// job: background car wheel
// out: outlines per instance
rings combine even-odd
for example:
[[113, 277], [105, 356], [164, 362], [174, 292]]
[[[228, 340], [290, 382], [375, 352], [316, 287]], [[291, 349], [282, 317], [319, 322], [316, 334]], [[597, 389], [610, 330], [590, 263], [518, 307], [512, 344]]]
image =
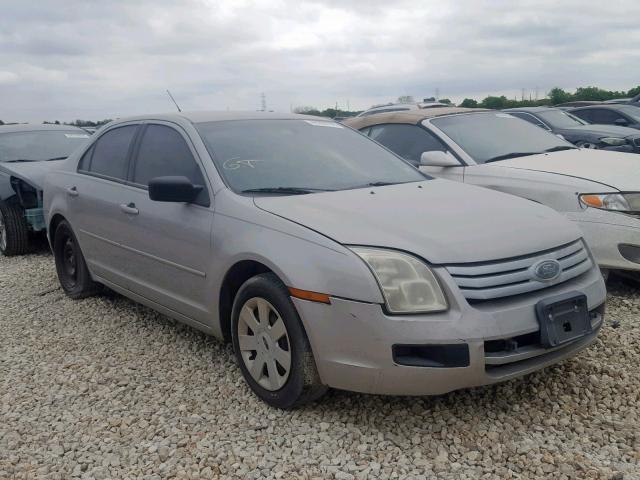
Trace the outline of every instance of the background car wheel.
[[317, 399], [326, 392], [327, 387], [321, 383], [307, 336], [285, 285], [272, 273], [258, 275], [248, 280], [240, 289], [235, 298], [232, 313], [232, 338], [235, 354], [244, 377], [251, 388], [260, 398], [270, 405], [284, 409], [294, 408]]
[[599, 147], [594, 143], [586, 141], [580, 141], [576, 143], [576, 146], [580, 148], [591, 149], [596, 149]]
[[30, 250], [29, 239], [29, 232], [23, 209], [19, 206], [0, 202], [0, 254], [7, 256], [12, 256], [25, 254]]
[[101, 290], [102, 286], [91, 279], [86, 263], [76, 238], [68, 222], [62, 221], [58, 226], [55, 232], [54, 243], [53, 247], [57, 274], [61, 285], [66, 294], [70, 297], [76, 299], [87, 297], [96, 294]]

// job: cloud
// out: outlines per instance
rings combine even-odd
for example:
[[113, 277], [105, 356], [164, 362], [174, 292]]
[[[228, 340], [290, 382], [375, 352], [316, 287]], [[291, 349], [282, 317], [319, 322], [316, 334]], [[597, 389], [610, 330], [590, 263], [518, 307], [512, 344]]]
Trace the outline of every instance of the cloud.
[[638, 84], [640, 76], [640, 30], [636, 26], [640, 5], [636, 0], [620, 0], [614, 5], [596, 2], [543, 0], [521, 2], [460, 0], [449, 2], [323, 0], [310, 1], [276, 0], [153, 0], [100, 2], [92, 0], [42, 0], [36, 4], [19, 0], [4, 0], [0, 24], [0, 91], [2, 120], [32, 120], [118, 117], [133, 114], [172, 109], [164, 89], [170, 88], [184, 109], [258, 109], [262, 91], [266, 94], [268, 107], [287, 112], [291, 106], [304, 105], [365, 107], [403, 95], [432, 96], [437, 88], [442, 96], [457, 99], [538, 89], [540, 95], [556, 85], [568, 89], [590, 84], [625, 90]]

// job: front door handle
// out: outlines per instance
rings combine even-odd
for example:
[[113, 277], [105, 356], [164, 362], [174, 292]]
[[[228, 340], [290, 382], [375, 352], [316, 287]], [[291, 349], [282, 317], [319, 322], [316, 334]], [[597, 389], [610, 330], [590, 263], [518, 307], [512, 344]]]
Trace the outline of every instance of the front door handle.
[[139, 211], [136, 207], [136, 205], [132, 202], [128, 203], [130, 204], [122, 204], [120, 205], [121, 211], [125, 213], [125, 214], [134, 215], [138, 215]]
[[77, 197], [79, 194], [76, 187], [74, 186], [70, 187], [67, 187], [66, 190], [67, 194], [72, 197]]

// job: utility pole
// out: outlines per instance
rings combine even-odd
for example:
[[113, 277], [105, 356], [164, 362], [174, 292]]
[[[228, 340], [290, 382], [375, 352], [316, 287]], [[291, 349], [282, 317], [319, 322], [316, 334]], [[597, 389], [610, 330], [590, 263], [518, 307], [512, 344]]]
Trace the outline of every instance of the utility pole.
[[264, 92], [262, 92], [261, 97], [261, 110], [262, 112], [266, 112], [267, 111], [266, 96]]
[[438, 87], [436, 87], [435, 92], [435, 100], [438, 101], [439, 101], [440, 92]]
[[521, 91], [521, 101], [524, 101], [525, 92], [525, 88], [522, 88]]
[[539, 88], [537, 85], [535, 88], [535, 98], [536, 102], [538, 100], [539, 92]]

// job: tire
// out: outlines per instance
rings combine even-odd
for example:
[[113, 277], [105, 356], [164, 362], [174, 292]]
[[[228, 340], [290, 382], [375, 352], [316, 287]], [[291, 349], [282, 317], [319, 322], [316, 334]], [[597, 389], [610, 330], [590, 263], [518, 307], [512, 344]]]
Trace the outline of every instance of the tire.
[[5, 256], [11, 256], [22, 255], [30, 251], [29, 232], [23, 208], [17, 205], [0, 202], [0, 253]]
[[588, 141], [578, 141], [575, 145], [580, 148], [591, 149], [598, 149], [597, 143], [596, 145], [595, 143]]
[[255, 276], [244, 283], [237, 293], [232, 310], [232, 339], [234, 351], [244, 378], [255, 394], [269, 405], [283, 409], [292, 409], [313, 401], [320, 397], [327, 391], [327, 387], [321, 383], [311, 348], [298, 314], [290, 298], [286, 287], [272, 272]]
[[100, 292], [103, 287], [92, 280], [78, 242], [68, 222], [63, 220], [58, 226], [55, 231], [53, 249], [57, 274], [61, 285], [66, 294], [73, 299], [78, 299], [88, 297]]

